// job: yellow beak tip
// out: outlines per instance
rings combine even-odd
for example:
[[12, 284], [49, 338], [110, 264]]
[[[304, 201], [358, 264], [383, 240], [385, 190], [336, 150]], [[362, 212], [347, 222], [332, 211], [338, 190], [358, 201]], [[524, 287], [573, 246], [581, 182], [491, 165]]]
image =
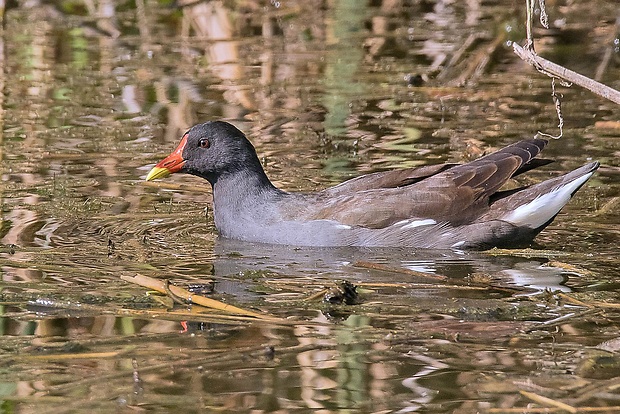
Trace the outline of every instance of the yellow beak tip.
[[171, 173], [167, 168], [153, 167], [146, 177], [146, 181], [152, 181], [156, 179], [168, 177]]

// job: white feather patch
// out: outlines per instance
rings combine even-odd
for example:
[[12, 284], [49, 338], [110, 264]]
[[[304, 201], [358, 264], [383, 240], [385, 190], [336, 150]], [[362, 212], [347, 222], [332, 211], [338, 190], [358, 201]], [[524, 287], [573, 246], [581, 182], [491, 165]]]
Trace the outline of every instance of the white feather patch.
[[592, 176], [593, 172], [591, 172], [551, 191], [537, 197], [532, 201], [517, 208], [503, 219], [517, 226], [525, 226], [534, 229], [543, 225], [558, 213], [561, 209], [570, 199], [572, 194]]
[[349, 225], [341, 224], [338, 224], [334, 225], [335, 228], [340, 229], [349, 229], [353, 228]]
[[[402, 225], [401, 229], [406, 229], [413, 228], [421, 226], [432, 225], [436, 224], [436, 221], [432, 219], [423, 219], [421, 220], [414, 220], [409, 222], [408, 221], [410, 220], [406, 220], [408, 223], [403, 225]], [[401, 223], [405, 222], [405, 220], [395, 224], [397, 225]]]

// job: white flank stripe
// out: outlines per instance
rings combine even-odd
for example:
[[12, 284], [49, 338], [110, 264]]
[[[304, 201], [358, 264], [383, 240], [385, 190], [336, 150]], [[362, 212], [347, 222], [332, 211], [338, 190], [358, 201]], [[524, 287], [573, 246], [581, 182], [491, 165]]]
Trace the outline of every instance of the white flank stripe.
[[548, 193], [539, 196], [530, 202], [519, 207], [505, 217], [505, 220], [517, 226], [526, 226], [533, 229], [538, 228], [555, 216], [570, 199], [573, 192], [582, 185], [592, 176], [593, 171]]
[[[421, 226], [429, 225], [433, 225], [436, 224], [436, 221], [432, 219], [423, 219], [421, 220], [414, 220], [409, 223], [402, 226], [402, 229], [406, 229], [413, 228]], [[395, 224], [402, 223], [400, 222], [399, 222]]]

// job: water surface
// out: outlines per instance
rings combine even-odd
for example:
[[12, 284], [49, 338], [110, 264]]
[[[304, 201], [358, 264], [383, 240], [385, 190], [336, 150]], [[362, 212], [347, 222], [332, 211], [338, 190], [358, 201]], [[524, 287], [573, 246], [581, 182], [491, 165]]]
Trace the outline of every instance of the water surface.
[[[308, 1], [304, 2], [99, 2], [86, 2], [28, 3], [3, 11], [2, 184], [1, 316], [2, 408], [5, 412], [148, 411], [335, 412], [509, 412], [512, 408], [550, 406], [527, 392], [575, 407], [619, 407], [619, 193], [620, 130], [617, 106], [577, 87], [557, 87], [563, 96], [564, 137], [549, 144], [544, 155], [557, 161], [523, 178], [528, 184], [565, 172], [596, 158], [603, 166], [529, 250], [478, 252], [418, 251], [395, 249], [295, 249], [219, 240], [211, 218], [209, 185], [194, 176], [173, 176], [162, 182], [144, 183], [146, 172], [175, 147], [183, 132], [194, 123], [217, 119], [232, 121], [250, 137], [273, 183], [289, 191], [313, 191], [363, 173], [443, 162], [462, 162], [540, 131], [558, 134], [550, 81], [514, 56], [509, 42], [524, 40], [524, 4], [509, 2]], [[620, 89], [616, 2], [594, 1], [549, 6], [552, 29], [536, 28], [537, 51], [558, 63]], [[277, 318], [273, 321], [248, 320], [171, 302], [119, 278], [138, 274], [214, 290], [208, 296]], [[357, 305], [325, 304], [320, 293], [344, 281], [359, 285]]]

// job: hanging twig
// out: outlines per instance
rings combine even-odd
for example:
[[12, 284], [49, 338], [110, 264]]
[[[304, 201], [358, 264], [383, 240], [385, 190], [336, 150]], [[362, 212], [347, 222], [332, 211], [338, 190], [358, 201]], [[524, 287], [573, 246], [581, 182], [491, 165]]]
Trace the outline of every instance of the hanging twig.
[[555, 85], [555, 76], [552, 79], [552, 97], [555, 107], [559, 122], [558, 126], [559, 130], [559, 135], [555, 136], [539, 131], [538, 132], [539, 135], [554, 139], [558, 139], [562, 137], [563, 133], [564, 117], [563, 119], [561, 108], [561, 102], [560, 95], [556, 92]]

